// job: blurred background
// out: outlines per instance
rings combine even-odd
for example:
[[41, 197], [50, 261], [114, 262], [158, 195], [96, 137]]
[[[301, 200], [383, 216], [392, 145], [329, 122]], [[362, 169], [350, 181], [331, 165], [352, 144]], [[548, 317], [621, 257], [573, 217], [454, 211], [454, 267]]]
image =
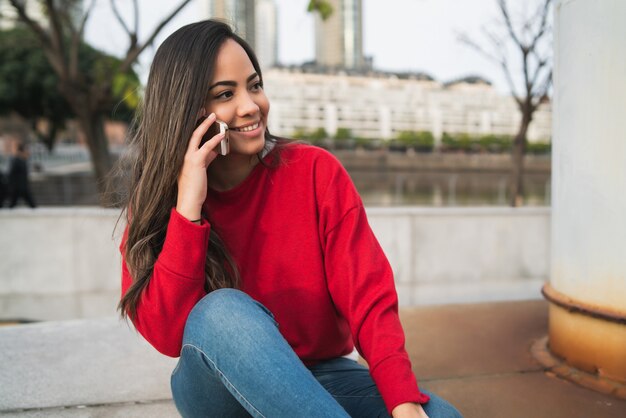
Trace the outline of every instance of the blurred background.
[[181, 26], [207, 17], [225, 20], [256, 49], [263, 72], [264, 89], [271, 103], [268, 126], [273, 134], [306, 141], [333, 152], [348, 170], [367, 208], [369, 220], [394, 268], [400, 303], [404, 306], [500, 300], [539, 299], [550, 268], [551, 141], [552, 129], [552, 1], [458, 0], [296, 0], [156, 0], [0, 0], [0, 133], [1, 212], [0, 317], [10, 321], [113, 316], [119, 295], [119, 228], [115, 228], [123, 195], [123, 168], [115, 164], [127, 149], [132, 123], [139, 112], [150, 63], [161, 41]]
[[[501, 3], [495, 0], [398, 0], [310, 1], [306, 0], [78, 1], [57, 1], [51, 10], [45, 2], [0, 0], [0, 171], [7, 173], [17, 142], [24, 141], [28, 144], [32, 194], [40, 206], [75, 205], [111, 205], [102, 185], [128, 139], [128, 126], [140, 104], [152, 57], [160, 42], [180, 26], [214, 16], [228, 21], [257, 51], [264, 73], [265, 89], [271, 103], [269, 127], [275, 135], [306, 140], [335, 152], [350, 173], [366, 204], [372, 206], [546, 206], [550, 205], [551, 79], [551, 2], [537, 1]], [[47, 43], [41, 32], [61, 41]]]

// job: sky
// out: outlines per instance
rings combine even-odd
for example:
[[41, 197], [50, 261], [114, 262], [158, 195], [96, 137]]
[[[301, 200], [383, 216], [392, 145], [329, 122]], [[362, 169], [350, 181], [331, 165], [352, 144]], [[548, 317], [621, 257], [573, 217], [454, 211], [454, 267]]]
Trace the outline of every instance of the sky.
[[[477, 40], [482, 39], [482, 28], [497, 21], [498, 13], [496, 0], [363, 0], [363, 30], [365, 55], [373, 57], [374, 67], [381, 70], [425, 72], [442, 82], [470, 75], [478, 75], [490, 80], [499, 92], [508, 93], [508, 87], [501, 69], [476, 51], [458, 40], [458, 34], [464, 33]], [[284, 64], [297, 64], [314, 59], [313, 17], [306, 11], [308, 0], [275, 0], [278, 10], [279, 61]], [[97, 0], [95, 9], [86, 30], [86, 38], [88, 42], [115, 55], [122, 55], [127, 47], [127, 42], [121, 27], [111, 14], [108, 0]], [[145, 39], [161, 18], [169, 13], [178, 2], [174, 0], [139, 0], [140, 10], [139, 37]], [[171, 33], [179, 27], [199, 19], [199, 0], [194, 0], [171, 22], [166, 26], [157, 39], [156, 46]], [[142, 54], [138, 68], [142, 80], [146, 80], [150, 62], [155, 50], [151, 48]], [[118, 0], [119, 7], [129, 23], [133, 21], [129, 0]]]

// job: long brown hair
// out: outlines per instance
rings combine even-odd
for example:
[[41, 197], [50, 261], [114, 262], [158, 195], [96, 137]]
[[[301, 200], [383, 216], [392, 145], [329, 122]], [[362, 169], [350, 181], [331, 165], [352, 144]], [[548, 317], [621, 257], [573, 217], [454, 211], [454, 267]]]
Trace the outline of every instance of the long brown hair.
[[[157, 51], [151, 66], [142, 109], [138, 116], [129, 146], [131, 161], [127, 203], [122, 214], [127, 219], [128, 233], [123, 250], [126, 264], [133, 279], [132, 284], [120, 301], [119, 306], [122, 316], [134, 318], [141, 294], [149, 283], [155, 262], [163, 246], [171, 209], [177, 204], [177, 179], [182, 166], [188, 142], [194, 129], [198, 112], [207, 100], [207, 89], [213, 77], [216, 59], [220, 48], [227, 39], [233, 39], [245, 50], [262, 82], [261, 70], [254, 52], [244, 40], [235, 34], [227, 24], [213, 19], [188, 25], [179, 29], [166, 39]], [[215, 230], [211, 228], [205, 267], [205, 288], [207, 292], [224, 287], [239, 287], [239, 275], [237, 267]], [[266, 148], [282, 141], [266, 132]]]

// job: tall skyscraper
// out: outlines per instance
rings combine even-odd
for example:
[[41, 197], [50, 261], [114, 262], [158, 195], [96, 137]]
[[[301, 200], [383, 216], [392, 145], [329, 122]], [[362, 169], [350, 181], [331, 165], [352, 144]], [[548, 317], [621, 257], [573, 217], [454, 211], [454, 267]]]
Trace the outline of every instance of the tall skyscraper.
[[274, 0], [205, 0], [200, 3], [200, 14], [205, 18], [216, 18], [225, 20], [232, 26], [236, 33], [246, 40], [254, 48], [262, 68], [270, 68], [276, 65], [277, 61], [277, 8]]
[[262, 69], [274, 67], [277, 63], [277, 40], [277, 8], [274, 0], [256, 0], [256, 31], [255, 38], [256, 44], [254, 47]]
[[255, 0], [205, 0], [200, 2], [201, 14], [206, 18], [217, 18], [225, 20], [231, 25], [237, 34], [243, 38], [254, 48], [256, 47], [256, 42], [255, 38], [256, 34], [255, 26], [256, 22], [255, 13]]
[[325, 21], [316, 13], [315, 22], [316, 64], [323, 66], [353, 69], [359, 69], [365, 67], [365, 62], [363, 54], [362, 25], [362, 0], [329, 0], [333, 8], [333, 14]]

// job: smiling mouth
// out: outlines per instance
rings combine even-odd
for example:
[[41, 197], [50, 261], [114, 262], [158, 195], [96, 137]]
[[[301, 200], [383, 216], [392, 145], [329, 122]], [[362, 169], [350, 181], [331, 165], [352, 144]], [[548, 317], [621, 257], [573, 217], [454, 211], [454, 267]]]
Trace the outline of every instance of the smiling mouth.
[[246, 127], [240, 128], [230, 128], [234, 131], [241, 132], [247, 132], [252, 131], [258, 128], [259, 127], [259, 123], [257, 122], [256, 124], [250, 125]]

